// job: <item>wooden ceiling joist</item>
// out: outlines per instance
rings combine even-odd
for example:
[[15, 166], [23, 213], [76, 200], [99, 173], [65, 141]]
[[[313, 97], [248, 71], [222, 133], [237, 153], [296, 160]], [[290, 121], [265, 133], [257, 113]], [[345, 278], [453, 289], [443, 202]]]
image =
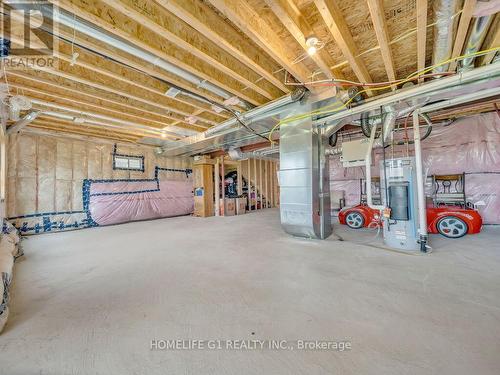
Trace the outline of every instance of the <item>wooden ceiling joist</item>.
[[[460, 19], [456, 35], [451, 58], [456, 58], [461, 54], [467, 34], [468, 30], [476, 3], [476, 0], [465, 0]], [[449, 70], [454, 71], [457, 66], [457, 61], [450, 62]]]
[[[426, 63], [427, 24], [428, 4], [428, 0], [417, 0], [416, 6], [417, 16], [417, 67], [418, 71], [424, 70]], [[422, 82], [423, 78], [418, 81]]]
[[[96, 63], [88, 63], [84, 60], [89, 58], [88, 54], [81, 50], [82, 55], [82, 59], [77, 61], [73, 66], [71, 56], [56, 51], [54, 55], [60, 59], [57, 70], [51, 67], [41, 68], [41, 70], [47, 71], [53, 74], [59, 75], [65, 78], [74, 80], [120, 95], [128, 96], [138, 101], [166, 111], [168, 113], [167, 117], [172, 118], [170, 113], [186, 117], [191, 115], [197, 109], [177, 102], [157, 91], [147, 86], [136, 83], [134, 79], [126, 76], [128, 74], [137, 74], [121, 70], [120, 74], [115, 74], [101, 68], [100, 65], [112, 65], [111, 63], [102, 59]], [[200, 120], [205, 122], [209, 125], [213, 125], [221, 121], [214, 121], [207, 119], [200, 118]], [[142, 96], [130, 94], [131, 91]], [[135, 88], [131, 90], [130, 85], [135, 86]], [[61, 48], [67, 47], [62, 44]], [[89, 74], [88, 70], [94, 72]], [[112, 80], [106, 79], [105, 77], [111, 78]], [[112, 85], [117, 88], [113, 89]], [[65, 73], [72, 72], [73, 74]]]
[[126, 132], [116, 131], [118, 132], [112, 131], [95, 126], [77, 126], [68, 122], [56, 121], [52, 119], [41, 119], [36, 120], [29, 125], [33, 127], [50, 130], [64, 131], [72, 134], [76, 134], [84, 136], [94, 136], [103, 137], [108, 139], [125, 140], [129, 142], [135, 142], [143, 136]]
[[382, 0], [367, 0], [368, 7], [370, 12], [372, 21], [379, 45], [387, 75], [389, 81], [394, 81], [396, 78], [394, 63], [390, 46], [390, 38], [388, 32]]
[[40, 114], [35, 121], [45, 121], [52, 124], [59, 124], [84, 130], [86, 128], [94, 128], [105, 131], [130, 134], [135, 136], [144, 137], [148, 136], [152, 138], [160, 139], [164, 139], [168, 138], [173, 139], [179, 139], [183, 136], [175, 136], [167, 133], [163, 134], [157, 131], [146, 129], [141, 129], [121, 126], [112, 122], [100, 119], [87, 118], [85, 122], [81, 124], [77, 124], [69, 120], [63, 119], [48, 111], [47, 112]]
[[[216, 104], [223, 105], [224, 99], [204, 89], [182, 80], [170, 73], [152, 64], [152, 62], [147, 62], [135, 56], [116, 49], [109, 46], [88, 36], [78, 34], [74, 36], [67, 32], [63, 25], [59, 25], [59, 35], [69, 41], [74, 41], [76, 46], [81, 46], [89, 50], [98, 52], [103, 56], [120, 64], [128, 67], [165, 83], [165, 91], [171, 87], [176, 87], [204, 98]], [[210, 105], [205, 105], [203, 101], [186, 98], [182, 93], [175, 99], [181, 102], [203, 109], [208, 112], [212, 111]], [[226, 111], [219, 114], [221, 116], [228, 116]]]
[[261, 87], [266, 81], [260, 82], [260, 85], [254, 82], [260, 77], [243, 65], [237, 60], [215, 44], [206, 39], [185, 23], [171, 16], [169, 17], [167, 12], [163, 7], [154, 6], [154, 3], [141, 2], [145, 9], [151, 8], [148, 16], [139, 10], [126, 0], [119, 1], [113, 0], [100, 0], [105, 4], [135, 20], [139, 21], [141, 24], [160, 36], [192, 54], [208, 64], [223, 72], [259, 94], [270, 100], [274, 99], [280, 95], [282, 92], [268, 85], [267, 89]]
[[275, 76], [272, 72], [277, 69], [277, 65], [273, 64], [266, 58], [260, 54], [248, 40], [241, 36], [237, 30], [232, 28], [221, 20], [219, 15], [211, 8], [199, 0], [156, 0], [154, 1], [195, 29], [213, 42], [219, 45], [234, 57], [246, 65], [282, 91], [286, 93], [290, 91], [283, 83], [280, 79]]
[[199, 77], [201, 81], [206, 81], [254, 105], [260, 105], [268, 100], [258, 94], [245, 91], [245, 85], [221, 72], [192, 54], [178, 47], [173, 43], [163, 38], [159, 44], [158, 35], [143, 26], [138, 22], [113, 9], [98, 1], [76, 0], [57, 0], [59, 7], [74, 14], [118, 37], [125, 39], [159, 58], [164, 60]]
[[[50, 102], [67, 106], [76, 106], [83, 111], [93, 111], [100, 114], [113, 117], [119, 120], [142, 123], [156, 129], [164, 129], [170, 126], [179, 124], [176, 121], [168, 123], [155, 121], [147, 118], [133, 115], [126, 111], [120, 111], [92, 104], [81, 100], [77, 100], [69, 97], [68, 96], [62, 97], [46, 91], [20, 85], [10, 82], [10, 86], [23, 92], [25, 96], [34, 99]], [[197, 128], [201, 130], [205, 128]]]
[[[311, 27], [295, 5], [292, 0], [265, 0], [266, 3], [280, 21], [300, 45], [306, 54], [309, 47], [306, 44], [306, 40], [309, 36], [313, 36], [314, 33]], [[321, 49], [320, 51], [310, 57], [314, 61], [326, 78], [331, 79], [335, 78], [330, 69], [330, 65], [324, 60], [329, 57], [325, 55]], [[339, 72], [336, 72], [336, 77], [339, 78]]]
[[50, 126], [56, 126], [61, 127], [61, 126], [83, 132], [90, 131], [119, 135], [126, 137], [133, 138], [139, 138], [143, 135], [127, 129], [117, 129], [105, 128], [99, 125], [85, 124], [76, 124], [69, 121], [49, 116], [45, 116], [41, 115], [32, 123], [43, 124]]
[[[162, 96], [164, 101], [166, 92], [171, 86], [155, 78], [148, 71], [142, 72], [144, 65], [135, 64], [126, 58], [122, 58], [123, 65], [108, 58], [114, 59], [117, 56], [111, 52], [105, 51], [99, 51], [99, 47], [88, 42], [84, 42], [80, 38], [85, 48], [80, 48], [76, 46], [71, 47], [65, 43], [60, 43], [59, 50], [55, 55], [67, 62], [72, 62], [71, 49], [80, 54], [74, 63], [88, 69], [107, 76], [113, 79], [127, 83], [148, 91], [154, 94]], [[176, 102], [175, 106], [179, 108], [184, 108], [185, 111], [191, 112], [194, 108], [201, 109], [218, 117], [217, 122], [223, 121], [229, 117], [226, 111], [222, 113], [215, 112], [210, 105], [188, 98], [183, 98], [182, 94], [175, 97], [166, 97], [171, 102]], [[97, 52], [94, 54], [88, 51], [88, 48]], [[109, 58], [102, 57], [103, 55]]]
[[137, 131], [142, 130], [148, 130], [154, 133], [159, 133], [162, 129], [155, 128], [148, 125], [149, 124], [128, 121], [114, 117], [106, 116], [105, 114], [101, 113], [87, 111], [67, 105], [66, 106], [56, 103], [31, 98], [34, 103], [32, 108], [41, 112], [40, 117], [46, 116], [55, 117], [50, 113], [56, 113], [74, 118], [79, 118], [84, 119], [86, 123], [91, 122], [105, 123], [115, 127]]
[[[101, 92], [95, 92], [99, 90], [88, 91], [93, 87], [86, 86], [79, 83], [62, 79], [57, 76], [45, 75], [41, 71], [34, 76], [18, 71], [8, 71], [9, 82], [17, 83], [23, 89], [28, 89], [33, 88], [46, 91], [52, 95], [71, 99], [71, 98], [86, 102], [97, 107], [111, 109], [119, 113], [126, 113], [130, 116], [159, 123], [169, 124], [172, 120], [156, 112], [148, 110], [145, 105], [133, 102], [129, 98], [121, 97], [120, 100], [114, 99], [113, 94], [108, 94]], [[175, 120], [178, 126], [194, 130], [192, 126]], [[13, 77], [17, 78], [13, 82]], [[54, 80], [46, 79], [50, 78]], [[51, 91], [48, 91], [49, 87]]]
[[358, 79], [364, 83], [371, 83], [372, 79], [368, 71], [361, 58], [357, 57], [359, 53], [350, 31], [344, 19], [340, 10], [334, 0], [313, 0], [329, 31], [333, 38], [340, 48], [344, 56], [347, 60]]
[[[177, 80], [170, 74], [158, 68], [154, 69], [149, 66], [150, 64], [139, 60], [134, 56], [107, 48], [106, 44], [99, 45], [85, 38], [64, 31], [64, 26], [60, 24], [58, 34], [61, 39], [58, 50], [53, 53], [65, 61], [72, 61], [70, 54], [77, 51], [79, 56], [75, 63], [109, 76], [114, 79], [120, 80], [137, 86], [158, 94], [163, 94], [173, 86], [199, 96], [222, 106], [224, 102], [221, 98], [211, 95], [204, 90], [187, 85]], [[201, 100], [189, 97], [182, 91], [177, 96], [170, 99], [186, 105], [188, 109], [192, 107], [204, 110], [200, 114], [204, 112], [210, 113], [216, 117], [211, 119], [217, 123], [230, 117], [226, 110], [217, 112], [213, 110], [212, 105]], [[73, 46], [67, 46], [70, 40]], [[103, 65], [107, 70], [103, 69]]]
[[[179, 116], [183, 117], [187, 115], [181, 113], [176, 116], [176, 112], [169, 107], [160, 105], [152, 99], [147, 99], [131, 94], [135, 90], [119, 89], [112, 87], [116, 86], [117, 82], [112, 82], [114, 86], [111, 86], [111, 81], [109, 84], [99, 83], [92, 80], [97, 78], [96, 73], [90, 73], [81, 68], [75, 67], [70, 67], [73, 74], [67, 73], [63, 66], [64, 62], [60, 60], [59, 69], [43, 68], [41, 70], [61, 77], [70, 80], [100, 89], [120, 96], [127, 97], [136, 101], [149, 105], [149, 106], [159, 108], [157, 114], [172, 120], [179, 120]], [[210, 125], [214, 125], [214, 123], [209, 121], [203, 121]]]
[[312, 73], [306, 67], [301, 64], [294, 64], [293, 61], [297, 56], [293, 56], [291, 51], [288, 47], [273, 30], [251, 6], [244, 0], [235, 1], [229, 0], [207, 0], [254, 42], [299, 81], [303, 82], [307, 82]]
[[[484, 50], [493, 48], [500, 47], [500, 15], [497, 15], [492, 24], [490, 28], [490, 35], [486, 39], [482, 48]], [[482, 56], [481, 65], [490, 64], [498, 53], [500, 53], [499, 51], [495, 51], [488, 54], [483, 57]]]

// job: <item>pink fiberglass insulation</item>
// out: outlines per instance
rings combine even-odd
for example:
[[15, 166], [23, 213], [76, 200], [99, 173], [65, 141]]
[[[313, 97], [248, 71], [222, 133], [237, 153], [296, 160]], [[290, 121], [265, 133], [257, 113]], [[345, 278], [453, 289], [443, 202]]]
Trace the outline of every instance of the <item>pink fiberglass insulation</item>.
[[[430, 136], [422, 142], [424, 170], [427, 176], [435, 174], [456, 174], [464, 172], [467, 174], [465, 179], [466, 183], [465, 190], [468, 201], [477, 205], [485, 224], [500, 224], [500, 119], [496, 113], [489, 113], [460, 119], [446, 127], [442, 126], [435, 128]], [[345, 191], [346, 206], [351, 206], [359, 203], [360, 185], [359, 179], [365, 176], [364, 167], [343, 168], [339, 155], [330, 158], [330, 181], [331, 191]], [[386, 148], [386, 158], [406, 156], [406, 146], [396, 146], [393, 153], [390, 148]], [[379, 176], [379, 162], [382, 157], [381, 149], [376, 149], [372, 172], [373, 176]], [[426, 187], [428, 194], [433, 190], [429, 178]], [[413, 146], [410, 144], [410, 155], [413, 155]]]
[[173, 180], [159, 181], [159, 185], [154, 181], [131, 181], [116, 181], [93, 183], [90, 188], [89, 209], [92, 219], [99, 225], [107, 225], [135, 221], [192, 214], [194, 206], [192, 180], [181, 181]]

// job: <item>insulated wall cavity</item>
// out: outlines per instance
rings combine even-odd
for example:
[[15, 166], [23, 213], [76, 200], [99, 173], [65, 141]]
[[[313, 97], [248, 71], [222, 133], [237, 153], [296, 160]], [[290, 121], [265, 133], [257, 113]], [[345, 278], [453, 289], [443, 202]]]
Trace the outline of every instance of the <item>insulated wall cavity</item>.
[[[7, 218], [24, 234], [38, 233], [122, 222], [187, 214], [191, 212], [193, 203], [191, 176], [184, 171], [191, 169], [191, 160], [187, 158], [166, 158], [154, 153], [153, 148], [109, 143], [105, 141], [76, 139], [38, 133], [24, 132], [10, 137], [8, 145], [8, 163]], [[113, 154], [139, 156], [144, 158], [144, 171], [120, 170], [113, 167]], [[165, 187], [155, 195], [141, 196], [137, 180], [151, 184], [156, 188]], [[91, 190], [104, 180], [109, 189], [106, 193], [106, 198], [91, 196]], [[103, 208], [102, 200], [108, 203], [103, 212], [90, 205], [100, 198], [99, 207]], [[101, 224], [93, 219], [90, 212], [91, 207], [97, 218], [105, 217]], [[182, 182], [180, 187], [169, 181]], [[135, 186], [130, 192], [129, 185]], [[180, 206], [178, 200], [183, 202]]]

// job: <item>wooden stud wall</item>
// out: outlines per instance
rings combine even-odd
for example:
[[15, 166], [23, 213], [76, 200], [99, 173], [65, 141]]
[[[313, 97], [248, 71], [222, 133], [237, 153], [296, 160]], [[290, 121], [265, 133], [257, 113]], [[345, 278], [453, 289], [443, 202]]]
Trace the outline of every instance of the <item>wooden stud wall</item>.
[[249, 159], [238, 162], [241, 164], [242, 176], [247, 182], [250, 181], [251, 192], [256, 192], [259, 199], [257, 200], [260, 204], [261, 210], [267, 206], [262, 204], [262, 198], [266, 201], [269, 208], [278, 206], [279, 197], [278, 199], [279, 191], [276, 172], [278, 167], [276, 161], [260, 159]]

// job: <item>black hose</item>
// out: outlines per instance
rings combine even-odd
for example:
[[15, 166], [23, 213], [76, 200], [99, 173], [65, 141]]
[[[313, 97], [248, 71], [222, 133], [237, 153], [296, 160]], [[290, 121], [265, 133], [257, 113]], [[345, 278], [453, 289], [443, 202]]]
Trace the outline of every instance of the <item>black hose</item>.
[[330, 136], [328, 141], [330, 146], [333, 147], [335, 147], [337, 143], [338, 137], [338, 132], [335, 132]]
[[365, 137], [370, 138], [371, 134], [371, 127], [369, 123], [369, 116], [367, 112], [363, 112], [361, 116], [361, 128], [362, 132]]

